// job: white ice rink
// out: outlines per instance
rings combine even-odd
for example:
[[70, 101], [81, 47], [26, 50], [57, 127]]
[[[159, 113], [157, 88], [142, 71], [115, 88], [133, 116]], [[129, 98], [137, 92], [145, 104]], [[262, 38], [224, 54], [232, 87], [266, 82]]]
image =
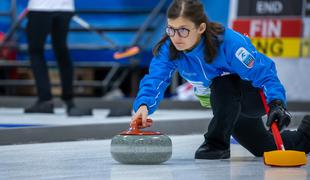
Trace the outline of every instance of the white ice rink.
[[261, 180], [284, 180], [288, 179], [297, 180], [303, 180], [310, 179], [310, 165], [296, 168], [282, 168], [268, 167], [264, 165], [261, 158], [254, 158], [252, 155], [239, 145], [233, 144], [231, 148], [232, 156], [231, 160], [194, 160], [193, 156], [196, 149], [203, 140], [203, 135], [187, 135], [185, 136], [172, 136], [173, 148], [173, 154], [171, 159], [163, 164], [157, 165], [123, 165], [113, 160], [110, 154], [110, 140], [99, 140], [72, 142], [35, 144], [0, 146], [0, 179], [7, 180], [15, 180], [20, 179], [24, 180], [51, 179], [58, 179], [117, 180], [153, 180], [157, 179], [164, 180], [182, 180], [219, 179], [252, 180], [256, 179]]
[[[28, 180], [57, 179], [114, 180], [153, 180], [157, 179], [164, 180], [182, 180], [219, 179], [224, 180], [228, 179], [245, 180], [263, 179], [268, 180], [283, 180], [287, 179], [300, 180], [310, 179], [310, 165], [294, 168], [278, 168], [265, 166], [261, 158], [255, 158], [246, 150], [238, 144], [231, 144], [231, 159], [227, 160], [194, 160], [194, 153], [203, 140], [202, 132], [195, 135], [171, 136], [173, 146], [173, 151], [172, 158], [168, 161], [159, 165], [123, 165], [113, 160], [110, 154], [110, 139], [106, 140], [90, 140], [66, 142], [11, 145], [0, 145], [0, 180]], [[104, 110], [95, 110], [93, 116], [80, 118], [70, 118], [66, 116], [63, 109], [57, 109], [56, 114], [52, 115], [37, 114], [29, 115], [23, 114], [22, 109], [7, 108], [9, 109], [0, 108], [0, 124], [2, 127], [2, 140], [8, 139], [6, 130], [12, 132], [11, 139], [14, 134], [14, 126], [19, 125], [39, 125], [33, 129], [21, 128], [15, 127], [18, 133], [18, 129], [26, 129], [22, 132], [26, 135], [38, 128], [46, 128], [65, 127], [75, 125], [84, 128], [90, 124], [106, 126], [112, 123], [129, 123], [131, 117], [113, 118], [106, 118], [108, 111]], [[171, 122], [179, 127], [183, 126], [184, 130], [189, 128], [188, 123], [193, 127], [193, 123], [200, 123], [212, 117], [211, 111], [168, 111], [159, 111], [154, 114], [153, 119], [162, 123]], [[53, 136], [56, 131], [47, 131], [41, 134], [45, 136]], [[72, 128], [67, 128], [72, 133], [81, 133]], [[181, 118], [189, 119], [186, 121], [179, 121]], [[108, 132], [97, 132], [103, 134]]]

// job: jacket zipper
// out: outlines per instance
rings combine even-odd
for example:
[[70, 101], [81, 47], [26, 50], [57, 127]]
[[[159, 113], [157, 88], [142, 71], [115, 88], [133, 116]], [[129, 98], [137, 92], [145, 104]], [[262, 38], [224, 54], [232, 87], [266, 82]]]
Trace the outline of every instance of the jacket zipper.
[[202, 65], [202, 63], [199, 57], [196, 55], [195, 57], [197, 58], [200, 64], [200, 66], [204, 75], [205, 79], [208, 81], [210, 81], [206, 75], [206, 74]]

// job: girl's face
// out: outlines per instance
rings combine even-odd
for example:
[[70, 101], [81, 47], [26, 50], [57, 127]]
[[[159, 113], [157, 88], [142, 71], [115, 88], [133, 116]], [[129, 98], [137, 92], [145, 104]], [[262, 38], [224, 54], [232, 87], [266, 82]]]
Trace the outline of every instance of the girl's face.
[[204, 23], [200, 24], [200, 26], [196, 27], [194, 23], [191, 21], [187, 19], [182, 17], [179, 17], [175, 19], [169, 19], [168, 17], [168, 24], [166, 30], [167, 35], [169, 36], [176, 49], [180, 51], [189, 50], [191, 50], [199, 41], [206, 28], [206, 24]]

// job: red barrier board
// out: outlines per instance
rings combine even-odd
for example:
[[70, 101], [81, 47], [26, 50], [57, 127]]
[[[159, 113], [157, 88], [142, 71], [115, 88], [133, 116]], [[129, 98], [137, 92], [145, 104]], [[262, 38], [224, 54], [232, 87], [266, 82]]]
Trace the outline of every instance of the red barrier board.
[[238, 19], [233, 22], [233, 29], [243, 34], [245, 34], [251, 37], [302, 37], [302, 19], [300, 18], [288, 19], [278, 19], [272, 18], [274, 19]]

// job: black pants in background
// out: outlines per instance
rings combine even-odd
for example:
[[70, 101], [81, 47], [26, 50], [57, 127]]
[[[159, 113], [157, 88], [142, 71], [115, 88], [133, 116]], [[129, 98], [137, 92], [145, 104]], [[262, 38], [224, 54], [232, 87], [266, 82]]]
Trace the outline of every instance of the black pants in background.
[[[231, 135], [244, 147], [256, 156], [262, 156], [264, 151], [276, 150], [276, 146], [274, 142], [272, 134], [265, 128], [261, 117], [266, 114], [264, 108], [259, 92], [259, 89], [253, 87], [249, 81], [241, 80], [239, 76], [235, 75], [226, 75], [228, 76], [216, 77], [210, 87], [211, 89], [211, 103], [214, 116], [209, 125], [208, 132], [204, 135], [207, 142], [208, 143], [219, 149], [228, 149], [230, 146], [230, 137]], [[286, 130], [281, 133], [283, 140], [286, 149], [305, 151], [305, 147], [307, 146], [305, 138], [302, 132], [298, 131], [290, 131]]]
[[72, 12], [48, 12], [30, 11], [28, 14], [27, 35], [28, 41], [28, 50], [31, 62], [32, 71], [34, 75], [39, 101], [46, 101], [52, 99], [51, 88], [50, 80], [48, 74], [48, 70], [44, 56], [44, 45], [48, 35], [51, 34], [52, 45], [54, 52], [59, 68], [62, 90], [62, 100], [71, 100], [73, 97], [73, 68], [71, 60], [69, 54], [67, 44], [67, 36], [69, 28], [69, 24], [73, 14]]

